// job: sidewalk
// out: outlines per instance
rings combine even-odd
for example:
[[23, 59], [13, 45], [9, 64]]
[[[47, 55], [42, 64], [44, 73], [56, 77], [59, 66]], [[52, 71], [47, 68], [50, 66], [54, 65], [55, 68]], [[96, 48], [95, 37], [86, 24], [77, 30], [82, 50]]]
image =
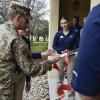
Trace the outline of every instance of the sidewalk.
[[[56, 91], [56, 83], [57, 79], [55, 78], [50, 78], [48, 79], [49, 85], [49, 90], [50, 96], [50, 100], [55, 100], [56, 96], [55, 97]], [[68, 92], [66, 90], [64, 91], [66, 95], [62, 100], [68, 100]], [[75, 92], [76, 96], [75, 100], [80, 100], [80, 98], [77, 92], [76, 94]], [[68, 80], [64, 79], [64, 83], [67, 83], [67, 81]]]

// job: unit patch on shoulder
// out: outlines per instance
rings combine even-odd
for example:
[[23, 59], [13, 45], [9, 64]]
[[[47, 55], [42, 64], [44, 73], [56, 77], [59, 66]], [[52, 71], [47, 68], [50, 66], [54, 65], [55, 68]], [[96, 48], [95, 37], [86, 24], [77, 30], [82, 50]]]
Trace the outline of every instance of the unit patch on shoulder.
[[28, 48], [24, 48], [22, 51], [22, 54], [25, 56], [29, 54], [29, 52]]

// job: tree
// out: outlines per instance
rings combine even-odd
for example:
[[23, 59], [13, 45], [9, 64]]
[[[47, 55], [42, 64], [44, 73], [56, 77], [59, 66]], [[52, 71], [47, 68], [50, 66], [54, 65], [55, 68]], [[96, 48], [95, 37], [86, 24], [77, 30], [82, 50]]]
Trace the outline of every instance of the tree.
[[43, 20], [41, 30], [41, 36], [42, 36], [45, 43], [46, 39], [47, 37], [48, 39], [48, 35], [49, 25], [48, 27], [49, 24], [47, 20]]
[[2, 23], [6, 21], [7, 19], [7, 15], [6, 17], [8, 7], [11, 1], [17, 1], [23, 3], [31, 8], [31, 14], [33, 18], [34, 19], [30, 21], [30, 23], [29, 28], [31, 37], [31, 41], [33, 41], [33, 36], [36, 31], [37, 34], [37, 30], [38, 26], [37, 28], [38, 25], [36, 24], [41, 23], [41, 19], [45, 18], [44, 17], [48, 12], [46, 9], [46, 0], [0, 0], [0, 23]]
[[6, 21], [7, 19], [7, 15], [6, 17], [7, 11], [11, 1], [14, 1], [23, 2], [23, 0], [0, 0], [0, 23], [2, 23]]
[[44, 43], [46, 40], [47, 37], [48, 39], [48, 21], [46, 20], [42, 20], [44, 19], [40, 20], [38, 24], [36, 24], [36, 28], [34, 34], [33, 32], [33, 36], [38, 42], [39, 40], [40, 39], [38, 38], [43, 37]]
[[31, 37], [31, 41], [33, 41], [33, 37], [36, 32], [37, 34], [37, 28], [39, 28], [39, 24], [41, 23], [41, 18], [42, 20], [45, 15], [47, 11], [46, 10], [46, 5], [45, 1], [47, 0], [33, 0], [33, 4], [31, 5], [32, 11], [32, 13], [31, 13], [33, 17], [33, 19], [30, 24], [30, 29]]

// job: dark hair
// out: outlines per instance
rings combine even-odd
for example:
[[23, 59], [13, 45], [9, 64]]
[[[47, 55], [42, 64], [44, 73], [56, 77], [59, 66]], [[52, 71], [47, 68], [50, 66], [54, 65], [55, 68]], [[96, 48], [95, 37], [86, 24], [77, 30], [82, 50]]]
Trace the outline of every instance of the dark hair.
[[[65, 20], [69, 23], [69, 19], [66, 17], [62, 17], [61, 16], [60, 21], [64, 19]], [[61, 30], [62, 29], [60, 25], [59, 24], [58, 30]], [[70, 28], [70, 23], [69, 26]]]
[[72, 17], [75, 18], [79, 23], [79, 17], [77, 16]]
[[60, 20], [60, 21], [64, 19], [68, 21], [69, 23], [69, 19], [66, 17], [62, 17]]

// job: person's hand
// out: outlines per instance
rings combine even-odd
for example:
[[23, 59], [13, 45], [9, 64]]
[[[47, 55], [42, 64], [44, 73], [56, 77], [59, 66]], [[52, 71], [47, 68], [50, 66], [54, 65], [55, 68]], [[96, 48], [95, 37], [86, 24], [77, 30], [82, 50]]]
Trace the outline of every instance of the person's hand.
[[49, 49], [47, 51], [43, 52], [41, 52], [41, 56], [51, 56], [54, 52], [55, 54], [55, 50]]
[[31, 82], [26, 82], [25, 91], [28, 92], [30, 91], [31, 87]]
[[54, 64], [57, 63], [59, 61], [60, 57], [53, 57], [48, 60], [52, 63], [50, 64]]
[[63, 53], [61, 54], [68, 52], [70, 50], [66, 49], [60, 53]]

